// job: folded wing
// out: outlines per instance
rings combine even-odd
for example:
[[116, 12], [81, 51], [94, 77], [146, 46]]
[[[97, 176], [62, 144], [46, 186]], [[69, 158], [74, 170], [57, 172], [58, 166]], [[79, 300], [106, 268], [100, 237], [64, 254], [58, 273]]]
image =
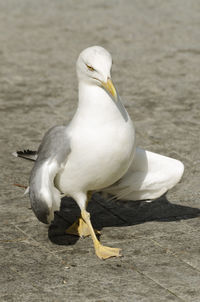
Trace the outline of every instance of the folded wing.
[[56, 176], [64, 167], [66, 163], [68, 156], [70, 152], [70, 143], [69, 138], [67, 134], [67, 128], [63, 126], [57, 126], [52, 128], [46, 133], [38, 150], [37, 155], [38, 153], [35, 163], [31, 172], [29, 184], [29, 192], [31, 204], [33, 210], [37, 218], [44, 223], [49, 223], [53, 220], [54, 216], [54, 211], [59, 210], [60, 206], [61, 198], [61, 192], [55, 187], [54, 180]]

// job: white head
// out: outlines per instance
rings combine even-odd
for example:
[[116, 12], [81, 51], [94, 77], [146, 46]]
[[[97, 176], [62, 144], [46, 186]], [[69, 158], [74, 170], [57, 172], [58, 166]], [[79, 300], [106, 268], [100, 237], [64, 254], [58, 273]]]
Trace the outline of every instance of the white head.
[[102, 47], [98, 46], [95, 46], [84, 49], [80, 54], [77, 61], [76, 68], [77, 74], [79, 81], [83, 81], [89, 84], [101, 86], [103, 88], [117, 100], [117, 94], [114, 86], [111, 80], [111, 76], [112, 58], [110, 54], [107, 50]]

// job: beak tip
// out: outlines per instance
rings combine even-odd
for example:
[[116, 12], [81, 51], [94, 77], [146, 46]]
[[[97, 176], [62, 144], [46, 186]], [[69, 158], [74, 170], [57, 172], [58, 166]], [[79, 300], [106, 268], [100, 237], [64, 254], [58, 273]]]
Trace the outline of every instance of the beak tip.
[[102, 82], [102, 85], [110, 95], [112, 95], [116, 102], [117, 100], [117, 93], [113, 83], [110, 77], [108, 77], [107, 82]]

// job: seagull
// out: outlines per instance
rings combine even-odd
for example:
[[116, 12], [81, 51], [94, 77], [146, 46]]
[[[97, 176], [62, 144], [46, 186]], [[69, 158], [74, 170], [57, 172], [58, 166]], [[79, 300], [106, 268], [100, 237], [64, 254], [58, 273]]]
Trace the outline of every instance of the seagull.
[[45, 135], [37, 151], [26, 150], [14, 152], [13, 155], [35, 162], [30, 177], [29, 186], [25, 191], [29, 194], [32, 208], [37, 218], [44, 223], [51, 223], [54, 218], [54, 212], [60, 209], [61, 197], [70, 196], [74, 198], [81, 210], [81, 217], [65, 231], [68, 233], [82, 237], [91, 236], [93, 241], [96, 254], [100, 259], [104, 259], [121, 256], [121, 250], [117, 248], [112, 248], [101, 245], [97, 238], [98, 231], [93, 229], [90, 219], [90, 214], [86, 211], [88, 202], [93, 192], [99, 192], [103, 194], [109, 194], [114, 198], [126, 200], [144, 200], [149, 202], [161, 196], [178, 183], [184, 173], [184, 166], [181, 161], [136, 147], [135, 142], [135, 131], [131, 120], [111, 79], [110, 71], [112, 64], [111, 55], [103, 48], [99, 46], [86, 48], [79, 56], [76, 67], [79, 84], [79, 100], [77, 110], [71, 122], [66, 126], [57, 126], [50, 129]]
[[61, 197], [66, 196], [72, 197], [80, 207], [81, 213], [80, 219], [71, 226], [68, 231], [72, 233], [77, 232], [81, 235], [91, 235], [93, 242], [96, 254], [100, 259], [104, 259], [121, 256], [121, 250], [118, 248], [114, 248], [103, 246], [97, 238], [96, 233], [91, 223], [89, 211], [87, 213], [87, 204], [93, 191], [98, 191], [111, 185], [117, 181], [126, 173], [132, 162], [135, 151], [135, 131], [132, 121], [122, 103], [119, 95], [111, 79], [112, 58], [109, 52], [101, 46], [93, 46], [82, 51], [79, 56], [76, 65], [79, 93], [77, 109], [74, 116], [69, 124], [65, 126], [56, 126], [47, 131], [43, 138], [38, 150], [30, 177], [28, 190], [32, 209], [38, 219], [44, 223], [51, 223], [54, 218], [54, 211], [60, 210]]

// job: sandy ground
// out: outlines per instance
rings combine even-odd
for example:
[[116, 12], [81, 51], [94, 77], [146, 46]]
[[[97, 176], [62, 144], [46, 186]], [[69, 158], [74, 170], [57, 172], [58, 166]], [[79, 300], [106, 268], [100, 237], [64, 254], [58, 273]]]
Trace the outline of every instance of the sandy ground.
[[[32, 0], [9, 0], [0, 2], [0, 68], [1, 178], [0, 223], [1, 227], [0, 246], [1, 262], [0, 279], [0, 301], [50, 301], [54, 302], [67, 301], [94, 301], [98, 302], [125, 301], [143, 302], [172, 301], [200, 302], [200, 269], [199, 250], [200, 228], [200, 192], [199, 188], [200, 172], [200, 103], [199, 99], [200, 91], [199, 79], [200, 73], [200, 2], [196, 0], [176, 0], [172, 1], [146, 0], [74, 1]], [[181, 160], [185, 166], [185, 173], [181, 182], [163, 198], [150, 204], [138, 202], [110, 203], [96, 195], [90, 207], [93, 216], [93, 223], [102, 230], [101, 242], [122, 248], [124, 257], [102, 262], [95, 257], [90, 238], [80, 240], [64, 235], [64, 230], [78, 214], [78, 209], [72, 201], [64, 200], [60, 214], [49, 229], [37, 221], [30, 209], [28, 197], [23, 197], [21, 190], [11, 185], [17, 183], [27, 184], [31, 167], [31, 163], [13, 158], [10, 154], [17, 149], [36, 149], [45, 131], [55, 124], [66, 124], [71, 118], [77, 106], [77, 83], [75, 71], [76, 58], [82, 49], [92, 45], [102, 45], [111, 52], [114, 60], [113, 79], [135, 124], [138, 146]]]

